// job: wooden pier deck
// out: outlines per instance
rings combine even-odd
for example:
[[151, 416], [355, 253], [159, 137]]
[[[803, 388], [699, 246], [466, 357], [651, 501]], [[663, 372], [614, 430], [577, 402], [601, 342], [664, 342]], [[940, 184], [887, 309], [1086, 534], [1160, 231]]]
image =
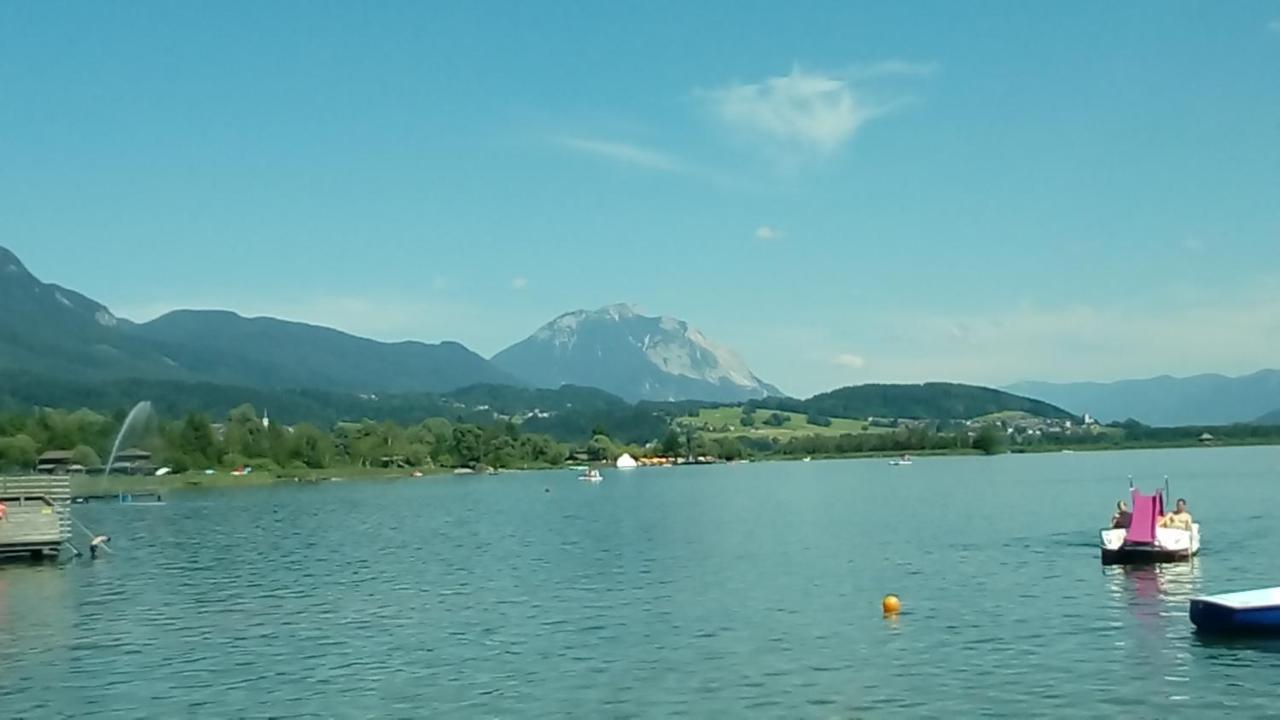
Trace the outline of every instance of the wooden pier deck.
[[28, 476], [24, 477], [0, 477], [0, 501], [5, 507], [4, 518], [0, 520], [0, 556], [22, 554], [38, 557], [58, 554], [71, 536], [70, 491], [70, 479], [62, 476]]

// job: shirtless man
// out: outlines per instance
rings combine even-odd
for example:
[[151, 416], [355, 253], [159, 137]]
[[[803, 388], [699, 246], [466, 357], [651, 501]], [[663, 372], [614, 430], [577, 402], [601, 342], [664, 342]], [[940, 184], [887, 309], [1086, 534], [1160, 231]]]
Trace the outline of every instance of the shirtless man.
[[1116, 529], [1122, 528], [1127, 529], [1130, 527], [1132, 514], [1127, 505], [1123, 500], [1117, 502], [1117, 509], [1111, 520], [1111, 528]]
[[1176, 503], [1175, 511], [1162, 518], [1160, 522], [1161, 527], [1178, 529], [1190, 531], [1192, 528], [1193, 519], [1191, 515], [1187, 510], [1187, 504], [1185, 499], [1179, 498]]

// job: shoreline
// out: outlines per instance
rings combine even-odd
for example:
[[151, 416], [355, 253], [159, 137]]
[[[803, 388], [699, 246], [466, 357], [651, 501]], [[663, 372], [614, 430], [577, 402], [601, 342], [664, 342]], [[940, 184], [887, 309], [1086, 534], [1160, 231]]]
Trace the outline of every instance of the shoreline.
[[[421, 480], [481, 476], [485, 473], [457, 473], [455, 468], [420, 469], [422, 476], [415, 478], [410, 475], [413, 470], [351, 467], [340, 467], [327, 470], [280, 474], [261, 471], [238, 477], [225, 470], [210, 474], [192, 472], [162, 476], [71, 476], [71, 494], [73, 498], [103, 497], [148, 491], [165, 493], [212, 489], [226, 489], [260, 487], [282, 484], [317, 484], [327, 482], [416, 479]], [[816, 454], [809, 457], [813, 460], [854, 460], [895, 459], [905, 454], [916, 458], [939, 457], [997, 457], [1001, 455], [1033, 455], [1063, 453], [1087, 453], [1138, 450], [1209, 449], [1252, 447], [1280, 447], [1280, 442], [1258, 442], [1254, 443], [1220, 443], [1212, 445], [1177, 443], [1114, 446], [1090, 445], [1071, 447], [1015, 448], [989, 455], [972, 449], [939, 449], [899, 452], [881, 452], [838, 454]], [[499, 470], [500, 474], [569, 471], [569, 465]], [[803, 462], [803, 456], [765, 456], [743, 459], [752, 464], [775, 462]], [[598, 466], [610, 467], [612, 463], [591, 463]], [[740, 460], [713, 464], [736, 464]]]

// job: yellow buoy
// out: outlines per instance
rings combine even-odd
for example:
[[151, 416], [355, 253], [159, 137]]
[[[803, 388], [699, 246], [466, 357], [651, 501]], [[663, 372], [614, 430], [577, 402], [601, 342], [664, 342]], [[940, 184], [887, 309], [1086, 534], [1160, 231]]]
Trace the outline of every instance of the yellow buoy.
[[901, 610], [901, 602], [898, 596], [890, 594], [884, 597], [882, 601], [882, 608], [885, 615], [897, 615]]

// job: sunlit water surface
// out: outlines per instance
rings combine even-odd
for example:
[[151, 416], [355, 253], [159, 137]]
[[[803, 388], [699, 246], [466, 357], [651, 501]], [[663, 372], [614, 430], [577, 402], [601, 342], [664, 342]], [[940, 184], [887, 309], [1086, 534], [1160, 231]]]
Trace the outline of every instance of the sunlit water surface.
[[[918, 459], [911, 467], [892, 467], [882, 460], [755, 464], [610, 472], [598, 487], [578, 482], [572, 472], [361, 482], [173, 493], [165, 506], [78, 505], [76, 515], [88, 528], [113, 535], [113, 555], [59, 565], [0, 567], [0, 717], [13, 718], [777, 717], [1254, 717], [1280, 713], [1280, 645], [1261, 641], [1222, 643], [1196, 636], [1187, 619], [1187, 600], [1195, 594], [1280, 585], [1280, 522], [1275, 513], [1280, 447]], [[1139, 570], [1100, 567], [1095, 536], [1132, 476], [1148, 489], [1166, 475], [1204, 527], [1204, 553], [1194, 564]], [[880, 598], [889, 591], [902, 595], [905, 612], [894, 621], [880, 616]]]

